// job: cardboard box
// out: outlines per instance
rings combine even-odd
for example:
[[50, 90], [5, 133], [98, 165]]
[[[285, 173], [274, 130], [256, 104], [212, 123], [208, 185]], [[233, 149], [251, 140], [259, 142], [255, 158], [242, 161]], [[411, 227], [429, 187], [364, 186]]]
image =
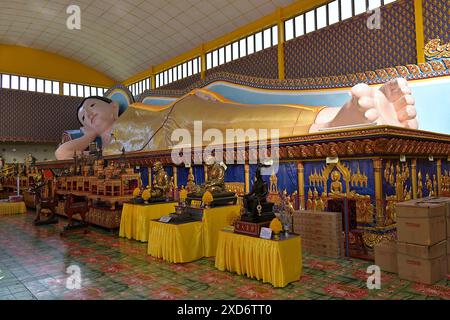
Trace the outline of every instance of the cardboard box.
[[306, 246], [311, 248], [330, 249], [335, 249], [337, 250], [341, 248], [341, 241], [338, 241], [341, 239], [335, 239], [334, 241], [324, 242], [312, 240], [310, 240], [302, 238], [302, 243]]
[[386, 241], [375, 245], [374, 250], [375, 260], [375, 264], [381, 268], [381, 270], [393, 273], [398, 273], [397, 249], [396, 242], [392, 241]]
[[447, 254], [447, 241], [445, 240], [439, 243], [432, 246], [426, 246], [407, 243], [401, 242], [397, 242], [397, 251], [398, 253], [406, 255], [423, 259], [434, 259], [438, 258]]
[[294, 232], [302, 233], [310, 232], [308, 233], [316, 232], [320, 232], [320, 234], [330, 234], [337, 235], [342, 229], [342, 222], [340, 213], [324, 212], [317, 212], [301, 211], [295, 213], [293, 219], [293, 224]]
[[447, 216], [446, 220], [447, 228], [447, 237], [450, 238], [450, 217]]
[[446, 203], [438, 202], [438, 203], [425, 199], [421, 199], [417, 200], [413, 200], [402, 202], [397, 203], [396, 206], [397, 217], [406, 218], [416, 217], [419, 218], [431, 218], [441, 216], [446, 216], [447, 211], [447, 207]]
[[320, 236], [331, 237], [335, 238], [341, 236], [342, 232], [340, 228], [320, 228], [312, 226], [313, 227], [309, 226], [298, 225], [294, 226], [294, 232], [301, 234], [305, 236], [310, 235]]
[[437, 204], [433, 203], [428, 203], [414, 200], [397, 204], [397, 231], [398, 241], [414, 244], [431, 246], [440, 242], [446, 239], [446, 223], [445, 219], [446, 209], [446, 205], [441, 203]]
[[450, 217], [450, 197], [432, 197], [430, 198], [423, 198], [415, 200], [416, 201], [422, 202], [425, 203], [438, 204], [442, 204], [446, 205], [446, 213], [447, 217]]
[[447, 273], [450, 274], [450, 255], [447, 255]]
[[334, 250], [320, 249], [314, 248], [302, 247], [302, 249], [304, 252], [318, 256], [323, 256], [333, 258], [339, 258], [343, 256], [344, 256], [344, 252], [341, 250]]
[[397, 254], [398, 264], [398, 273], [400, 278], [411, 281], [427, 284], [433, 284], [445, 278], [447, 270], [447, 256], [444, 255], [440, 257], [433, 259], [424, 259], [407, 255], [405, 254], [399, 253]]
[[446, 213], [447, 219], [446, 223], [447, 227], [447, 237], [450, 237], [450, 197], [433, 197], [431, 198], [424, 198], [416, 200], [414, 201], [420, 201], [426, 203], [442, 204], [446, 205]]
[[314, 219], [329, 220], [341, 219], [342, 215], [340, 212], [334, 212], [320, 211], [304, 210], [300, 210], [302, 211], [297, 211], [294, 213], [294, 217], [296, 216], [312, 218]]

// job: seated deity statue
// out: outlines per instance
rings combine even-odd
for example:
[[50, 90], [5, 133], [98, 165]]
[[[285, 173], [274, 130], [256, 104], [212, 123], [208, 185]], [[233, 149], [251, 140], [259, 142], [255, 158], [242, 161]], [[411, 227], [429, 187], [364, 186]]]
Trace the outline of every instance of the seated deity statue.
[[221, 164], [218, 163], [214, 157], [209, 157], [205, 160], [207, 171], [207, 180], [203, 186], [204, 190], [212, 193], [212, 194], [224, 192], [226, 191], [224, 177], [225, 179], [225, 167]]
[[226, 192], [224, 177], [225, 179], [225, 166], [217, 162], [213, 156], [208, 156], [205, 160], [207, 177], [206, 182], [202, 185], [193, 187], [192, 193], [199, 194], [203, 195], [206, 191], [208, 191], [213, 194], [218, 194]]
[[251, 192], [245, 195], [244, 196], [244, 206], [250, 214], [255, 214], [257, 211], [257, 206], [267, 202], [267, 196], [269, 192], [267, 184], [263, 179], [261, 173], [261, 168], [259, 165], [256, 170], [255, 180], [253, 184]]
[[194, 137], [194, 122], [202, 120], [202, 130], [217, 129], [226, 137], [226, 129], [258, 130], [263, 129], [278, 129], [280, 138], [288, 137], [317, 132], [322, 129], [365, 124], [388, 125], [417, 129], [418, 125], [414, 99], [405, 79], [400, 78], [388, 82], [380, 88], [370, 87], [365, 84], [357, 85], [350, 90], [351, 99], [340, 108], [296, 105], [256, 105], [232, 103], [205, 89], [197, 89], [184, 96], [171, 105], [158, 107], [135, 103], [122, 112], [118, 103], [102, 97], [91, 97], [84, 99], [78, 109], [78, 118], [82, 126], [82, 137], [62, 143], [55, 153], [57, 160], [72, 159], [74, 152], [82, 152], [88, 148], [90, 143], [100, 138], [104, 155], [120, 154], [123, 148], [128, 152], [139, 151], [164, 150], [179, 146], [180, 140], [174, 141], [172, 135], [176, 129], [187, 130]]
[[154, 164], [153, 169], [154, 177], [152, 185], [151, 196], [153, 198], [161, 198], [166, 197], [167, 192], [170, 190], [170, 179], [167, 173], [164, 169], [161, 163], [159, 161]]
[[261, 168], [265, 165], [261, 164], [258, 164], [257, 167], [254, 181], [251, 192], [245, 195], [244, 196], [243, 200], [245, 212], [241, 219], [245, 221], [256, 221], [261, 219], [261, 216], [267, 217], [267, 220], [271, 220], [274, 216], [273, 209], [274, 203], [268, 202], [267, 197], [269, 193], [269, 189], [267, 183], [263, 179], [261, 172]]
[[340, 181], [341, 175], [338, 171], [334, 171], [332, 174], [331, 193], [332, 196], [341, 196], [343, 193], [343, 187], [341, 182]]

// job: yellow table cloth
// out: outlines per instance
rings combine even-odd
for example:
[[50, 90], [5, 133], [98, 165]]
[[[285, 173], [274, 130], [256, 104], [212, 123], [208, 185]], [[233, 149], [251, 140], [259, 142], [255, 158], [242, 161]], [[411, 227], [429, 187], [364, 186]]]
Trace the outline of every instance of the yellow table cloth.
[[229, 271], [267, 282], [271, 283], [275, 287], [284, 287], [290, 283], [300, 279], [302, 271], [302, 263], [301, 240], [299, 236], [291, 236], [287, 239], [277, 241], [242, 235], [227, 231], [220, 231], [219, 236], [215, 264], [216, 268], [222, 271]]
[[147, 242], [149, 233], [149, 224], [151, 220], [158, 219], [171, 213], [175, 212], [175, 202], [170, 202], [168, 203], [159, 203], [146, 205], [142, 205], [127, 203], [124, 204], [122, 211], [119, 235], [121, 237], [125, 237], [129, 239], [134, 239], [143, 242]]
[[148, 254], [154, 257], [163, 259], [166, 261], [173, 263], [184, 263], [193, 261], [203, 257], [203, 241], [202, 222], [193, 222], [181, 224], [170, 224], [157, 221], [150, 221], [149, 226]]
[[227, 206], [205, 209], [204, 208], [203, 215], [203, 220], [204, 246], [205, 246], [204, 255], [206, 257], [210, 257], [215, 256], [217, 248], [219, 233], [224, 227], [232, 225], [234, 219], [240, 216], [240, 205], [234, 205], [232, 206]]
[[26, 213], [27, 210], [24, 202], [0, 202], [0, 215], [6, 215], [21, 214]]

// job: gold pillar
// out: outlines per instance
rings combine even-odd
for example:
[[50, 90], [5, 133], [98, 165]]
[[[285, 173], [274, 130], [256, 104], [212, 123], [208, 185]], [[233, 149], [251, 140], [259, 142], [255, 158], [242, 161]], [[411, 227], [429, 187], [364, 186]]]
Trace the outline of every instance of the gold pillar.
[[154, 66], [151, 66], [151, 76], [150, 74], [151, 82], [150, 80], [151, 90], [157, 89], [156, 88], [156, 76], [154, 70]]
[[173, 166], [173, 177], [174, 189], [176, 189], [178, 185], [178, 180], [177, 167], [175, 166]]
[[206, 71], [207, 67], [206, 58], [206, 52], [204, 44], [203, 44], [201, 48], [201, 67], [200, 71], [201, 69], [200, 75], [201, 73], [201, 79], [205, 79], [206, 77]]
[[204, 171], [205, 183], [208, 179], [208, 176], [207, 165], [202, 166], [204, 167]]
[[299, 161], [298, 163], [297, 161], [297, 166], [298, 186], [298, 192], [300, 200], [300, 208], [306, 209], [305, 208], [305, 203], [304, 184], [304, 168], [303, 163]]
[[439, 197], [442, 196], [442, 161], [443, 160], [439, 159], [437, 161], [437, 180], [438, 188], [437, 193]]
[[[423, 9], [423, 0], [414, 0], [415, 14], [415, 23], [416, 39], [416, 43], [417, 59], [418, 63], [424, 63], [425, 61], [424, 49], [425, 45], [424, 32]], [[431, 40], [432, 39], [427, 39], [427, 41]]]
[[278, 8], [277, 13], [278, 19], [278, 72], [279, 80], [284, 80], [285, 78], [285, 58], [284, 49], [285, 31], [283, 18], [282, 12], [282, 8]]
[[382, 159], [373, 159], [375, 187], [376, 213], [377, 213], [377, 225], [379, 226], [383, 226], [384, 221], [383, 216], [384, 218], [384, 206], [382, 190]]
[[245, 193], [249, 193], [250, 191], [250, 175], [249, 170], [250, 172], [250, 168], [249, 164], [245, 164], [244, 168], [245, 172]]
[[411, 162], [411, 173], [412, 189], [412, 193], [413, 193], [412, 197], [413, 199], [417, 199], [417, 163], [417, 159], [412, 159]]

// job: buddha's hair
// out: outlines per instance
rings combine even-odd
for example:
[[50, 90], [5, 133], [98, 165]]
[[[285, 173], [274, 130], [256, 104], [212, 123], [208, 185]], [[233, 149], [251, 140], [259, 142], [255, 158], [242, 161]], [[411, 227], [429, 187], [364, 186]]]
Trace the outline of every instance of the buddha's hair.
[[[82, 124], [79, 118], [78, 117], [79, 110], [80, 110], [85, 102], [89, 99], [93, 99], [100, 100], [109, 104], [111, 104], [113, 101], [110, 99], [105, 97], [97, 96], [89, 96], [91, 97], [87, 97], [82, 100], [77, 109], [77, 115], [78, 121]], [[123, 112], [124, 110], [119, 106], [119, 117]]]

